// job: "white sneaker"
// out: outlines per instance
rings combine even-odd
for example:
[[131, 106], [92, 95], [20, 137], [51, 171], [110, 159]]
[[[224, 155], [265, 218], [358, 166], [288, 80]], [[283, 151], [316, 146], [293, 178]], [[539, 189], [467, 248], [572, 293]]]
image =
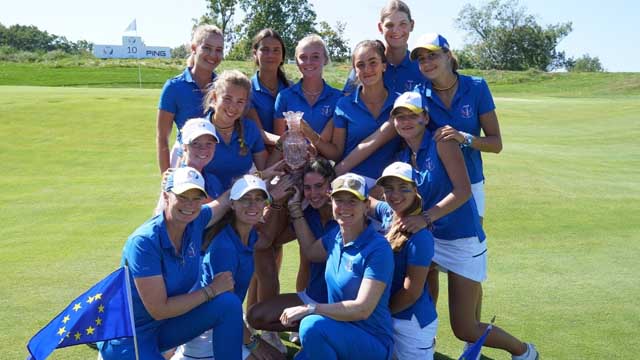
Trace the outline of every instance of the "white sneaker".
[[526, 343], [527, 347], [527, 351], [524, 354], [516, 356], [512, 356], [512, 360], [538, 360], [539, 358], [539, 354], [536, 349], [534, 345], [530, 343]]
[[291, 332], [289, 336], [289, 340], [292, 344], [293, 343], [300, 345], [300, 340], [299, 333], [297, 332]]
[[[463, 348], [463, 353], [466, 352], [469, 347], [473, 346], [473, 343], [471, 343], [465, 342], [465, 344]], [[480, 352], [475, 359], [466, 359], [469, 360], [480, 360], [481, 356], [481, 352]]]
[[261, 334], [261, 338], [264, 340], [283, 354], [287, 354], [287, 349], [283, 342], [282, 341], [279, 336], [279, 333], [275, 332], [267, 331], [263, 331]]

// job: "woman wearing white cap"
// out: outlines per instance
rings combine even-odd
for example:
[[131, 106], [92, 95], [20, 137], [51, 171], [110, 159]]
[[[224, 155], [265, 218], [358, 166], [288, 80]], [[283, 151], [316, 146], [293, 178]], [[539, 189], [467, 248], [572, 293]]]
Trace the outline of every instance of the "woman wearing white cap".
[[[417, 172], [416, 181], [425, 211], [421, 216], [410, 217], [402, 223], [412, 231], [416, 230], [416, 221], [420, 224], [425, 220], [431, 225], [435, 243], [433, 262], [448, 272], [450, 321], [454, 334], [460, 339], [469, 343], [474, 342], [481, 336], [488, 324], [482, 323], [477, 319], [477, 302], [481, 289], [481, 282], [486, 279], [486, 242], [473, 197], [471, 195], [471, 188], [462, 153], [457, 142], [451, 140], [435, 141], [431, 132], [427, 128], [430, 117], [420, 94], [413, 92], [406, 92], [398, 98], [391, 113], [396, 130], [408, 145], [399, 157], [401, 161], [411, 164]], [[503, 349], [511, 353], [514, 359], [537, 359], [537, 352], [532, 344], [524, 343], [498, 327], [494, 327], [487, 338], [485, 346]]]
[[[231, 272], [234, 284], [233, 292], [242, 303], [244, 301], [254, 270], [254, 247], [259, 238], [255, 227], [262, 218], [263, 211], [270, 198], [265, 182], [256, 176], [250, 175], [244, 175], [234, 183], [230, 191], [231, 209], [222, 219], [207, 230], [204, 236], [204, 244], [207, 248], [203, 260], [201, 285], [206, 286], [220, 273]], [[214, 359], [210, 344], [214, 341], [217, 334], [212, 338], [212, 331], [207, 331], [199, 337], [180, 347], [172, 359]], [[281, 353], [266, 342], [256, 336], [252, 336], [248, 329], [244, 327], [242, 358], [245, 359], [252, 354], [259, 359], [285, 359]], [[274, 192], [281, 195], [287, 194], [279, 189]], [[221, 360], [225, 357], [216, 357]]]
[[382, 223], [382, 227], [386, 232], [386, 237], [394, 252], [394, 272], [389, 306], [392, 314], [394, 331], [394, 358], [401, 360], [426, 359], [433, 359], [434, 351], [433, 345], [438, 323], [436, 310], [428, 291], [427, 277], [434, 252], [434, 241], [425, 221], [417, 225], [420, 229], [412, 233], [403, 228], [401, 219], [410, 216], [422, 214], [422, 200], [418, 192], [411, 165], [403, 162], [394, 162], [386, 168], [377, 182], [383, 188], [384, 202], [372, 200], [370, 215]]
[[180, 131], [188, 119], [205, 116], [206, 111], [202, 106], [202, 101], [207, 88], [216, 79], [215, 69], [223, 59], [224, 39], [222, 31], [214, 25], [200, 25], [194, 29], [190, 46], [190, 55], [187, 61], [187, 68], [180, 74], [166, 81], [162, 90], [158, 106], [156, 139], [158, 162], [161, 174], [165, 172], [169, 167], [175, 167], [177, 159], [180, 155], [180, 134], [178, 134], [176, 142], [170, 152], [169, 139], [174, 122], [178, 131]]
[[393, 254], [388, 242], [366, 221], [369, 204], [367, 188], [364, 177], [350, 173], [335, 179], [332, 183], [332, 209], [339, 228], [316, 239], [308, 225], [300, 205], [300, 191], [289, 202], [290, 215], [303, 253], [309, 260], [318, 262], [326, 260], [325, 278], [328, 292], [328, 303], [309, 304], [285, 309], [280, 318], [283, 325], [290, 326], [299, 321], [303, 354], [310, 359], [390, 359], [393, 351], [393, 331], [388, 303], [393, 272]]
[[196, 291], [191, 290], [200, 273], [200, 250], [204, 231], [222, 217], [229, 205], [228, 200], [214, 201], [202, 206], [203, 201], [207, 196], [202, 175], [192, 167], [177, 168], [166, 176], [162, 195], [166, 205], [164, 211], [143, 224], [128, 238], [123, 250], [122, 263], [129, 266], [132, 283], [132, 305], [135, 319], [137, 351], [132, 338], [115, 339], [97, 344], [104, 359], [163, 359], [162, 353], [188, 341], [210, 328], [216, 336], [210, 348], [219, 359], [241, 359], [242, 333], [242, 309], [240, 300], [230, 292], [235, 285], [230, 271], [219, 273], [212, 281]]

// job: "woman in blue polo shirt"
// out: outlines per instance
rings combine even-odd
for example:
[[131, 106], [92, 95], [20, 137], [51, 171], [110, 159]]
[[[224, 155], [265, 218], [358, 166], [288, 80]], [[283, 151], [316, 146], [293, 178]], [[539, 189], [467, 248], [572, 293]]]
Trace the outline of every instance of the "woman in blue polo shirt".
[[[247, 320], [254, 329], [273, 331], [286, 331], [297, 330], [297, 323], [293, 328], [284, 326], [280, 321], [280, 316], [285, 308], [313, 303], [327, 303], [326, 283], [324, 279], [325, 267], [325, 261], [317, 262], [309, 262], [301, 251], [301, 266], [296, 283], [298, 293], [282, 294], [257, 304], [250, 308], [247, 314]], [[335, 172], [330, 162], [324, 158], [318, 157], [311, 161], [303, 171], [303, 196], [309, 205], [302, 211], [313, 236], [317, 239], [337, 228], [337, 224], [333, 218], [331, 207], [330, 190], [331, 181], [335, 178]], [[274, 234], [274, 242], [281, 244], [295, 239], [296, 235], [293, 227], [288, 227], [280, 234]], [[286, 211], [278, 211], [281, 215], [286, 216]]]
[[[319, 36], [314, 34], [306, 37], [299, 41], [296, 47], [295, 54], [296, 63], [302, 77], [298, 83], [280, 92], [276, 99], [273, 125], [275, 134], [280, 136], [286, 131], [286, 125], [283, 113], [287, 111], [299, 111], [304, 112], [303, 118], [305, 135], [311, 139], [318, 137], [322, 138], [327, 145], [330, 141], [332, 134], [332, 126], [328, 126], [333, 116], [335, 106], [342, 93], [338, 90], [328, 85], [323, 78], [323, 69], [330, 61], [329, 55], [324, 42]], [[332, 147], [326, 148], [321, 145], [316, 144], [319, 153], [330, 160], [338, 160], [337, 155]]]
[[[412, 90], [415, 86], [425, 81], [425, 79], [418, 67], [418, 62], [410, 59], [408, 47], [408, 39], [414, 27], [414, 21], [411, 16], [411, 12], [408, 6], [405, 2], [398, 0], [391, 0], [382, 9], [380, 15], [380, 19], [378, 23], [378, 30], [384, 39], [385, 45], [385, 55], [387, 59], [387, 64], [384, 79], [385, 86], [391, 91], [395, 93], [401, 93]], [[346, 94], [350, 94], [357, 89], [358, 83], [356, 73], [352, 69], [342, 91]]]
[[[233, 292], [242, 303], [245, 299], [254, 270], [254, 247], [258, 239], [258, 234], [254, 226], [261, 220], [263, 211], [269, 197], [265, 182], [254, 175], [245, 175], [234, 182], [230, 192], [231, 210], [222, 219], [206, 231], [203, 245], [207, 247], [203, 260], [201, 286], [207, 286], [217, 274], [231, 272], [234, 282]], [[208, 331], [180, 348], [172, 360], [191, 359], [212, 359], [211, 345], [212, 337], [212, 331]], [[252, 336], [248, 329], [244, 326], [243, 353], [243, 359], [252, 354], [258, 358], [283, 358], [282, 354], [258, 337]]]
[[482, 221], [485, 211], [485, 199], [483, 166], [481, 152], [499, 153], [502, 149], [502, 140], [494, 102], [486, 81], [482, 78], [463, 75], [458, 73], [458, 63], [451, 51], [448, 42], [442, 35], [431, 33], [420, 37], [411, 53], [411, 58], [419, 62], [421, 71], [429, 81], [415, 89], [423, 95], [433, 120], [429, 126], [434, 133], [435, 141], [455, 140], [461, 146], [470, 180], [473, 194]]
[[[474, 342], [482, 335], [488, 324], [480, 322], [477, 316], [477, 302], [481, 289], [481, 282], [486, 279], [487, 247], [476, 205], [471, 194], [471, 188], [462, 153], [457, 142], [453, 140], [435, 141], [432, 132], [427, 129], [430, 117], [421, 95], [415, 92], [406, 92], [398, 98], [391, 113], [396, 131], [408, 145], [399, 155], [400, 160], [412, 165], [416, 172], [416, 182], [425, 210], [421, 216], [410, 217], [403, 225], [411, 231], [419, 229], [422, 225], [415, 226], [415, 221], [421, 222], [426, 221], [429, 227], [433, 226], [434, 248], [433, 262], [448, 273], [449, 307], [451, 326], [454, 333], [460, 340], [470, 343]], [[485, 346], [503, 349], [511, 353], [513, 359], [536, 359], [537, 353], [533, 345], [522, 342], [499, 327], [494, 327], [487, 338]]]
[[[336, 106], [332, 141], [341, 157], [349, 155], [357, 146], [389, 120], [389, 114], [397, 95], [384, 84], [383, 77], [387, 63], [384, 46], [379, 40], [366, 40], [357, 44], [352, 55], [352, 65], [360, 84], [352, 94], [339, 100]], [[368, 187], [373, 187], [377, 178], [381, 175], [383, 169], [393, 161], [395, 154], [399, 149], [400, 139], [393, 139], [377, 150], [350, 171], [366, 177]]]
[[158, 107], [156, 141], [158, 162], [161, 174], [168, 168], [176, 166], [176, 161], [180, 154], [180, 137], [179, 133], [171, 152], [169, 146], [169, 139], [174, 122], [178, 132], [189, 118], [203, 117], [206, 112], [202, 105], [202, 101], [207, 88], [216, 77], [214, 71], [223, 59], [224, 41], [222, 32], [218, 27], [211, 25], [201, 25], [194, 30], [191, 42], [190, 55], [187, 61], [187, 68], [179, 75], [166, 81], [162, 90]]
[[290, 201], [289, 212], [303, 253], [309, 260], [319, 262], [326, 259], [325, 279], [327, 284], [328, 302], [287, 308], [281, 315], [282, 324], [289, 327], [300, 320], [300, 336], [304, 353], [308, 359], [391, 359], [393, 348], [393, 331], [390, 311], [388, 306], [393, 272], [393, 255], [390, 245], [367, 221], [367, 210], [369, 206], [368, 193], [364, 177], [350, 173], [335, 179], [332, 183], [332, 210], [339, 227], [317, 240], [308, 225], [300, 205], [300, 195], [299, 190]]
[[251, 82], [244, 74], [236, 70], [226, 70], [220, 74], [206, 95], [203, 101], [203, 107], [210, 112], [210, 119], [216, 129], [217, 134], [220, 140], [216, 147], [216, 151], [213, 158], [205, 168], [205, 172], [215, 175], [220, 181], [225, 190], [230, 188], [234, 179], [248, 173], [253, 165], [259, 171], [264, 170], [267, 156], [264, 143], [259, 129], [255, 122], [244, 117], [248, 105], [251, 88]]
[[274, 133], [274, 107], [277, 95], [283, 90], [289, 87], [289, 82], [283, 69], [283, 65], [286, 58], [285, 44], [280, 35], [273, 29], [268, 28], [260, 31], [254, 37], [252, 42], [253, 56], [258, 70], [251, 79], [252, 88], [251, 95], [251, 107], [247, 113], [247, 117], [254, 120], [264, 132], [262, 137], [266, 145], [275, 145], [278, 138]]
[[390, 307], [393, 319], [394, 333], [394, 358], [401, 360], [418, 359], [433, 359], [433, 344], [438, 324], [436, 310], [428, 291], [427, 277], [434, 252], [434, 240], [424, 221], [416, 232], [410, 233], [402, 227], [401, 218], [422, 213], [422, 200], [417, 191], [417, 186], [413, 178], [413, 170], [410, 164], [402, 162], [394, 162], [386, 168], [377, 182], [383, 189], [385, 202], [372, 200], [370, 215], [382, 223], [382, 227], [394, 253], [394, 275], [391, 290]]
[[212, 346], [213, 353], [220, 359], [241, 359], [242, 333], [242, 309], [240, 300], [229, 291], [233, 289], [234, 282], [230, 272], [220, 273], [205, 286], [195, 291], [190, 291], [199, 277], [200, 259], [199, 250], [201, 246], [204, 230], [212, 225], [222, 217], [228, 206], [228, 200], [221, 202], [215, 201], [201, 206], [206, 196], [203, 178], [197, 170], [184, 166], [168, 174], [165, 179], [163, 197], [166, 203], [165, 210], [142, 225], [129, 237], [123, 249], [122, 263], [129, 266], [133, 286], [131, 296], [136, 330], [137, 354], [134, 345], [133, 338], [115, 339], [98, 344], [103, 359], [163, 359], [162, 353], [192, 339], [210, 328], [216, 336]]

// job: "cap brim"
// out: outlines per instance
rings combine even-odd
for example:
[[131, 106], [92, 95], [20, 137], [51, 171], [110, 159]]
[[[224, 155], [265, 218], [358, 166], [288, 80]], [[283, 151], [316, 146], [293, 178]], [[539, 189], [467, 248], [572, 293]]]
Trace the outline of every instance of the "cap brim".
[[190, 142], [194, 140], [203, 135], [209, 135], [213, 136], [217, 143], [218, 142], [219, 144], [220, 140], [217, 135], [217, 134], [207, 131], [203, 131], [199, 133], [196, 133], [190, 140]]
[[268, 201], [271, 201], [271, 197], [269, 193], [265, 189], [258, 187], [251, 187], [247, 188], [238, 195], [237, 197], [233, 198], [230, 197], [231, 200], [238, 200], [248, 193], [249, 192], [255, 190], [259, 190], [263, 192], [266, 196]]
[[418, 107], [411, 104], [402, 104], [404, 105], [400, 105], [393, 108], [391, 112], [391, 115], [395, 115], [396, 111], [397, 110], [401, 108], [405, 108], [409, 110], [415, 114], [419, 114], [426, 110], [423, 109], [423, 108]]
[[192, 189], [196, 189], [201, 191], [204, 195], [208, 197], [208, 195], [204, 188], [198, 186], [194, 184], [184, 184], [181, 186], [176, 186], [172, 187], [170, 191], [176, 194], [182, 194], [187, 191]]
[[358, 198], [359, 200], [363, 201], [367, 198], [362, 195], [362, 194], [355, 190], [347, 188], [340, 188], [331, 192], [331, 196], [339, 192], [348, 192], [352, 194]]
[[380, 185], [380, 184], [384, 179], [392, 177], [401, 179], [403, 181], [415, 184], [415, 182], [414, 180], [401, 175], [393, 174], [389, 174], [391, 175], [385, 175], [381, 177], [376, 181], [376, 185]]
[[421, 49], [424, 49], [432, 51], [436, 51], [442, 49], [442, 47], [435, 45], [431, 44], [427, 44], [427, 45], [418, 46], [413, 49], [410, 54], [410, 59], [414, 62], [417, 58], [417, 51]]

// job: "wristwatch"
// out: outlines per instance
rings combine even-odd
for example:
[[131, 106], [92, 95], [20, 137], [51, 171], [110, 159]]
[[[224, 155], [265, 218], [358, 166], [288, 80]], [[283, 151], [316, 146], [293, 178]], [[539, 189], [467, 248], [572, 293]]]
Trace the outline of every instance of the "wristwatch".
[[464, 132], [459, 132], [463, 135], [464, 139], [464, 140], [460, 145], [462, 148], [469, 147], [471, 146], [474, 139], [474, 136], [471, 134]]

